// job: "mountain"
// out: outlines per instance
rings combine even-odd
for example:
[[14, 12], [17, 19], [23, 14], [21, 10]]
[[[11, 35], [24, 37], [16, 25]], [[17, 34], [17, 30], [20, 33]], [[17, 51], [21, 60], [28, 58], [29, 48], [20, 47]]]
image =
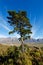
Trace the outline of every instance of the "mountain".
[[[13, 37], [9, 37], [7, 38], [0, 38], [0, 43], [10, 43], [8, 44], [14, 43], [12, 44], [16, 43], [20, 43], [20, 40], [19, 42], [18, 38]], [[43, 43], [43, 39], [35, 39], [31, 38], [33, 39], [28, 39], [23, 42], [25, 43]]]
[[43, 43], [43, 39], [30, 39], [23, 41], [26, 43], [30, 42], [28, 43]]
[[20, 43], [18, 39], [14, 37], [9, 37], [7, 38], [0, 38], [0, 43], [10, 43], [8, 44], [14, 43], [12, 44], [16, 43]]
[[43, 43], [43, 39], [37, 39], [37, 42]]

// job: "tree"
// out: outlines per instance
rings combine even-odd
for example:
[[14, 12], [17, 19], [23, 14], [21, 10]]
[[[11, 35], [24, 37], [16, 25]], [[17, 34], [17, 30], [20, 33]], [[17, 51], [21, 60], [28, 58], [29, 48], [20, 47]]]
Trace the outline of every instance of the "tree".
[[[27, 14], [26, 11], [17, 11], [19, 12], [13, 11], [8, 11], [9, 16], [6, 18], [8, 18], [8, 22], [13, 28], [13, 30], [9, 32], [9, 34], [17, 32], [17, 34], [18, 34], [22, 37], [20, 37], [22, 44], [22, 48], [23, 48], [23, 40], [29, 38], [30, 38], [30, 34], [33, 32], [31, 32], [32, 24], [31, 26], [30, 21], [28, 17], [27, 18]], [[23, 50], [23, 49], [22, 49], [22, 50]]]

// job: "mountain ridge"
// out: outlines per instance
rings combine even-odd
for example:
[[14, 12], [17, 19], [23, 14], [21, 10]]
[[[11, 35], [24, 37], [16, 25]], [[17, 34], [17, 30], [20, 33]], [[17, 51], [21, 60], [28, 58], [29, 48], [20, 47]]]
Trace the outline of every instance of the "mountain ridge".
[[[13, 43], [13, 44], [16, 43], [20, 43], [19, 39], [15, 37], [9, 37], [7, 38], [0, 38], [0, 43], [10, 43], [8, 44]], [[36, 39], [30, 38], [32, 39], [28, 39], [23, 42], [25, 43], [43, 43], [43, 39]]]

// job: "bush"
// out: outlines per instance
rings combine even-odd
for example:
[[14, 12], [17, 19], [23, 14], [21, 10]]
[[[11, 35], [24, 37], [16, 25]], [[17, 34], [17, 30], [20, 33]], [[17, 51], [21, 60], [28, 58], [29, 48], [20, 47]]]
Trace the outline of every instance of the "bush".
[[22, 47], [20, 46], [21, 47], [11, 46], [9, 47], [6, 52], [3, 52], [0, 56], [0, 65], [43, 65], [43, 52], [40, 52], [39, 49], [38, 49], [31, 47], [30, 47], [26, 45], [24, 45], [24, 52], [22, 52]]
[[35, 55], [38, 57], [40, 57], [40, 52], [36, 52]]
[[43, 51], [43, 47], [41, 47], [42, 52]]
[[43, 65], [43, 62], [39, 62], [39, 65]]

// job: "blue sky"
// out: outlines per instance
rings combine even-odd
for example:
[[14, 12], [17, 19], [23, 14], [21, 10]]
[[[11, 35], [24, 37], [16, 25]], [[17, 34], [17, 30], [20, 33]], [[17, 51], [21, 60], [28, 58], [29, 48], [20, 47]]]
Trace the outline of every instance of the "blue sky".
[[7, 18], [6, 18], [8, 15], [7, 11], [10, 10], [14, 10], [18, 11], [19, 10], [23, 10], [27, 11], [27, 15], [30, 19], [30, 22], [32, 25], [33, 26], [32, 29], [33, 34], [30, 36], [33, 38], [43, 38], [43, 0], [0, 0], [0, 37], [19, 37], [19, 35], [17, 33], [9, 35], [8, 32], [12, 29], [10, 25], [9, 27], [9, 24], [5, 21], [7, 21]]

